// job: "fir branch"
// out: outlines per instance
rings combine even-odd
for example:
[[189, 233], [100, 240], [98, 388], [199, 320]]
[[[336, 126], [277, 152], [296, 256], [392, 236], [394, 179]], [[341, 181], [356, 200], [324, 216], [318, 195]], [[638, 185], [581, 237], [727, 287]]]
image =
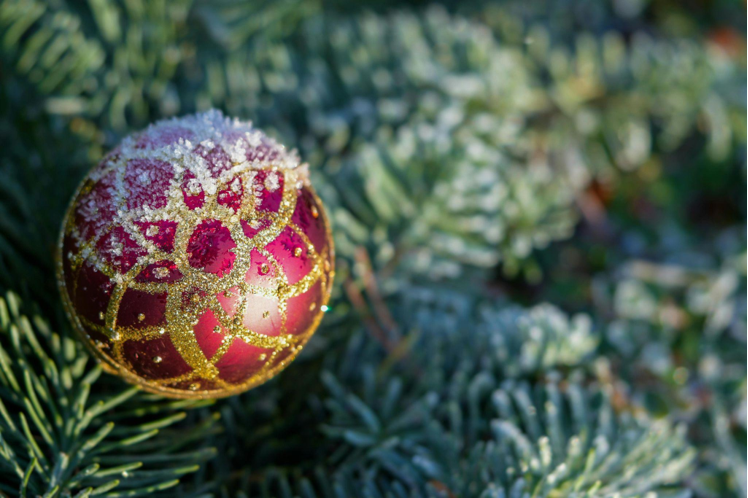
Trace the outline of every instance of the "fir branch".
[[[23, 306], [16, 294], [8, 293], [0, 302], [0, 447], [1, 490], [8, 496], [85, 496], [101, 494], [108, 496], [140, 496], [169, 488], [177, 484], [184, 475], [196, 471], [199, 465], [214, 456], [214, 450], [207, 448], [180, 454], [188, 438], [174, 443], [175, 435], [181, 431], [176, 427], [185, 417], [184, 409], [205, 406], [205, 401], [180, 405], [140, 393], [138, 389], [100, 378], [100, 367], [93, 365], [77, 341], [50, 330], [45, 321], [36, 314], [30, 320], [22, 311]], [[191, 426], [192, 438], [200, 440], [217, 431], [215, 420], [210, 418], [204, 423]], [[160, 458], [142, 456], [146, 452], [156, 453]]]

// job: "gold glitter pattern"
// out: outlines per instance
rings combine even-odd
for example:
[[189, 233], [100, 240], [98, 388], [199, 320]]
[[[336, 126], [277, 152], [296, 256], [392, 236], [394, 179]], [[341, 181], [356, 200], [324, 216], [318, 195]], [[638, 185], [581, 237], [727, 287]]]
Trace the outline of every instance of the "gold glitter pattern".
[[[205, 398], [226, 396], [244, 391], [268, 380], [294, 359], [319, 324], [330, 293], [333, 254], [332, 239], [322, 206], [307, 179], [305, 169], [264, 164], [241, 168], [238, 162], [232, 163], [232, 174], [213, 177], [215, 188], [203, 188], [204, 197], [200, 207], [188, 207], [183, 194], [191, 169], [175, 164], [162, 207], [141, 206], [127, 209], [127, 193], [123, 189], [128, 161], [148, 156], [149, 150], [111, 156], [89, 174], [74, 197], [65, 219], [59, 245], [58, 282], [68, 314], [85, 341], [108, 370], [150, 391], [173, 397]], [[139, 374], [123, 352], [128, 341], [140, 342], [162, 339], [166, 336], [190, 369], [189, 373], [163, 378], [148, 378]], [[191, 238], [200, 225], [207, 221], [219, 221], [229, 232], [234, 245], [230, 250], [234, 255], [232, 267], [224, 273], [209, 272], [191, 265], [189, 246]], [[108, 278], [113, 286], [105, 312], [100, 313], [103, 325], [87, 319], [75, 309], [72, 298], [77, 290], [66, 288], [77, 281], [77, 275], [85, 263]], [[118, 214], [98, 228], [93, 236], [85, 237], [76, 222], [76, 209], [84, 196], [102, 179], [112, 177], [119, 188], [112, 197]], [[232, 383], [222, 378], [217, 365], [237, 340], [261, 349], [256, 358], [263, 364], [252, 375], [238, 383]], [[123, 297], [129, 289], [153, 296], [165, 295], [164, 323], [149, 324], [147, 313], [138, 313], [136, 326], [120, 325], [118, 319]], [[312, 269], [292, 284], [285, 268], [267, 247], [288, 229], [304, 245], [292, 249], [293, 258], [306, 257]], [[143, 251], [123, 274], [112, 260], [102, 255], [102, 239], [120, 227]], [[326, 234], [324, 247], [315, 247], [305, 232], [291, 219], [304, 190], [311, 194], [313, 219], [322, 215]], [[276, 302], [280, 321], [276, 335], [258, 333], [245, 325], [245, 316], [256, 312], [265, 323], [273, 319], [269, 311], [251, 309], [248, 302], [254, 295]], [[304, 307], [311, 316], [304, 331], [290, 334], [287, 328], [289, 299], [303, 295], [318, 284], [317, 299]], [[215, 352], [206, 354], [195, 335], [194, 327], [206, 313], [212, 313], [218, 323], [209, 332], [223, 334], [223, 339]], [[271, 190], [282, 184], [282, 196], [277, 211], [258, 209], [261, 194], [252, 188], [255, 177], [261, 171], [265, 172], [264, 188]], [[172, 251], [165, 250], [149, 238], [160, 233], [157, 224], [142, 230], [138, 223], [176, 221]], [[253, 253], [265, 258], [258, 271], [268, 286], [247, 283], [247, 275], [253, 263]], [[221, 202], [227, 191], [236, 191], [238, 177], [244, 190], [236, 205]], [[172, 262], [174, 268], [159, 266], [153, 270], [151, 279], [138, 278], [148, 267], [164, 261]], [[148, 364], [164, 365], [166, 358], [152, 355], [145, 359]], [[87, 331], [94, 331], [107, 337], [109, 344], [93, 340]], [[62, 255], [66, 239], [72, 240], [75, 250]], [[246, 235], [242, 224], [259, 227], [251, 237]], [[117, 257], [124, 250], [114, 244], [112, 252]], [[177, 269], [182, 278], [169, 278]]]

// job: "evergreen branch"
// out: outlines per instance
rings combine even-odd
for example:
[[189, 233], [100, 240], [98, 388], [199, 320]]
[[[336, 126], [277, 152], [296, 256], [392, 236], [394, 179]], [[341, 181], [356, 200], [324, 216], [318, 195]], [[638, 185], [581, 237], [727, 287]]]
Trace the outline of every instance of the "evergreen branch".
[[[150, 449], [166, 457], [174, 446], [169, 430], [185, 418], [184, 405], [173, 407], [170, 402], [146, 401], [137, 388], [107, 385], [98, 379], [99, 366], [90, 366], [90, 360], [79, 361], [87, 356], [75, 340], [51, 331], [40, 317], [34, 316], [35, 325], [21, 312], [22, 304], [15, 294], [7, 294], [0, 302], [0, 358], [4, 358], [0, 393], [1, 419], [0, 474], [6, 494], [19, 489], [22, 495], [69, 496], [80, 492], [82, 496], [105, 494], [112, 496], [137, 496], [167, 489], [177, 484], [183, 475], [197, 471], [200, 463], [214, 455], [210, 449], [195, 451], [177, 457], [183, 465], [175, 468], [163, 459], [140, 459], [138, 453], [145, 449], [142, 442], [148, 440]], [[116, 422], [108, 421], [111, 412], [126, 403], [133, 407], [129, 418]], [[194, 437], [200, 438], [214, 431], [210, 419], [206, 424], [193, 426]], [[120, 465], [103, 469], [99, 464], [115, 454]], [[147, 407], [138, 411], [136, 407], [147, 402]], [[93, 390], [94, 398], [89, 401], [89, 393]]]

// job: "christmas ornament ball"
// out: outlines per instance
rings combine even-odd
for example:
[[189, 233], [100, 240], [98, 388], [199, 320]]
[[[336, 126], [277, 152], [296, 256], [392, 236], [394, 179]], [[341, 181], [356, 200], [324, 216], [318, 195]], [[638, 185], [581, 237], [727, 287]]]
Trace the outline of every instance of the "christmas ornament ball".
[[313, 334], [326, 308], [333, 276], [333, 242], [323, 207], [309, 181], [307, 168], [296, 155], [245, 122], [224, 117], [218, 110], [160, 122], [127, 138], [90, 171], [76, 192], [63, 222], [59, 246], [58, 283], [69, 319], [106, 370], [155, 393], [178, 398], [214, 398], [239, 393], [265, 382], [290, 363]]

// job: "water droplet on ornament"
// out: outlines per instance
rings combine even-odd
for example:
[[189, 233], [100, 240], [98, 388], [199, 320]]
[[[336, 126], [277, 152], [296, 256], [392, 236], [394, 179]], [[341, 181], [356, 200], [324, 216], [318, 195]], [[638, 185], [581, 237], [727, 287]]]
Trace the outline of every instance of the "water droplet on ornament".
[[266, 264], [262, 264], [260, 269], [260, 273], [261, 275], [265, 275], [268, 274], [269, 270], [269, 266]]
[[311, 208], [311, 213], [313, 217], [315, 219], [319, 217], [319, 211], [317, 207], [313, 205]]
[[309, 307], [310, 312], [315, 310], [317, 305], [316, 304], [315, 302], [312, 302]]
[[160, 356], [156, 356], [152, 358], [152, 361], [157, 364], [161, 363], [162, 362], [162, 358]]
[[144, 321], [146, 317], [145, 318], [145, 314], [141, 313], [138, 316], [138, 320], [142, 322], [143, 321]]

